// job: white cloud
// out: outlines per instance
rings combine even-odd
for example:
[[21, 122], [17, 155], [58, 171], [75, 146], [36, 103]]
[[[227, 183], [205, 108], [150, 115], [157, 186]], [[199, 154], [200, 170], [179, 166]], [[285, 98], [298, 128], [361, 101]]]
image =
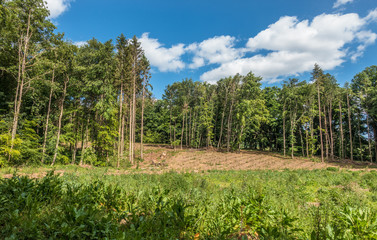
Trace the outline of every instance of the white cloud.
[[51, 18], [56, 18], [69, 8], [70, 4], [73, 0], [45, 0], [45, 1], [47, 4], [47, 8], [49, 9]]
[[[296, 17], [286, 16], [281, 18], [253, 37], [249, 38], [245, 46], [236, 47], [237, 39], [231, 36], [216, 36], [198, 43], [186, 44], [178, 44], [169, 48], [165, 47], [156, 39], [149, 38], [148, 34], [144, 33], [140, 39], [143, 48], [152, 65], [164, 72], [181, 70], [186, 68], [195, 69], [206, 66], [213, 66], [213, 69], [201, 74], [200, 80], [213, 83], [222, 78], [234, 75], [238, 73], [244, 75], [251, 71], [255, 74], [263, 77], [265, 81], [271, 82], [278, 81], [287, 76], [297, 75], [311, 70], [316, 62], [325, 70], [331, 70], [348, 60], [356, 61], [364, 52], [367, 46], [375, 43], [377, 34], [367, 29], [370, 23], [377, 20], [377, 9], [372, 11], [364, 19], [355, 13], [343, 14], [324, 14], [317, 16], [312, 20], [300, 20]], [[188, 61], [187, 65], [182, 59], [183, 55]], [[250, 55], [245, 58], [245, 54]]]
[[73, 42], [73, 44], [79, 47], [81, 47], [87, 44], [87, 41], [76, 41], [78, 42]]
[[177, 71], [181, 69], [185, 68], [185, 63], [181, 60], [181, 56], [185, 53], [184, 44], [178, 44], [168, 48], [163, 47], [161, 43], [159, 43], [158, 39], [149, 38], [148, 33], [144, 33], [139, 40], [144, 51], [146, 56], [152, 65], [157, 67], [161, 72], [172, 71]]
[[[308, 20], [299, 21], [296, 17], [283, 17], [263, 31], [257, 34], [254, 38], [250, 38], [246, 45], [250, 52], [256, 53], [260, 50], [266, 50], [271, 52], [265, 55], [260, 54], [247, 58], [236, 59], [210, 71], [205, 73], [201, 76], [201, 80], [210, 82], [214, 82], [221, 78], [236, 74], [236, 73], [245, 74], [250, 71], [265, 78], [266, 81], [277, 81], [279, 77], [299, 74], [304, 72], [309, 71], [313, 68], [314, 63], [318, 63], [324, 70], [330, 70], [340, 65], [345, 61], [347, 56], [354, 60], [363, 55], [366, 46], [374, 43], [376, 39], [377, 35], [370, 31], [363, 30], [367, 24], [366, 19], [361, 18], [356, 14], [323, 14], [314, 18], [312, 22]], [[352, 51], [348, 50], [347, 44], [356, 43], [356, 49]]]
[[214, 64], [220, 64], [228, 62], [237, 59], [243, 55], [242, 49], [238, 49], [234, 48], [235, 42], [236, 41], [235, 37], [227, 36], [217, 36], [205, 40], [200, 43], [194, 43], [189, 45], [186, 49], [194, 53], [195, 57], [193, 58], [193, 62], [188, 66], [191, 68], [197, 68], [205, 65], [205, 63]]
[[348, 3], [351, 3], [355, 0], [338, 0], [334, 3], [333, 8], [337, 8]]
[[368, 22], [377, 21], [377, 8], [373, 10], [369, 12], [369, 13], [365, 18], [366, 21]]

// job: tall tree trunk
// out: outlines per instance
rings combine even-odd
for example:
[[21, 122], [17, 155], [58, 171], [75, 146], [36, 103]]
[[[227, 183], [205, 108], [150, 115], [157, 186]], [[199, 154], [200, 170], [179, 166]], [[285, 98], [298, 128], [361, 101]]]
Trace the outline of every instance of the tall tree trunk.
[[[121, 161], [123, 158], [124, 151], [125, 145], [125, 137], [126, 121], [126, 113], [123, 113], [122, 116], [122, 120], [121, 125], [122, 123], [121, 132], [121, 149], [120, 147]], [[124, 109], [126, 109], [127, 105], [125, 102], [125, 98], [124, 96], [123, 101]]]
[[120, 164], [120, 160], [122, 157], [122, 148], [121, 146], [122, 142], [122, 138], [121, 136], [122, 132], [122, 128], [123, 110], [123, 81], [121, 81], [121, 89], [119, 99], [119, 116], [118, 139], [118, 146], [117, 163], [117, 168], [119, 168]]
[[318, 84], [317, 88], [318, 98], [318, 104], [319, 118], [320, 136], [321, 152], [321, 162], [324, 162], [324, 157], [323, 144], [322, 127], [322, 116], [321, 109], [320, 92], [319, 83], [316, 84]]
[[[132, 137], [132, 151], [133, 157], [132, 155], [133, 165], [135, 162], [135, 145], [136, 139], [135, 141], [136, 131], [136, 70], [134, 73], [133, 90], [133, 125], [132, 129], [133, 133]], [[136, 65], [136, 62], [135, 63]]]
[[309, 158], [309, 142], [308, 139], [309, 141], [309, 137], [308, 130], [309, 126], [306, 126], [305, 130], [306, 136], [306, 146], [307, 158]]
[[72, 165], [75, 164], [76, 160], [77, 146], [78, 140], [79, 124], [79, 117], [77, 116], [77, 112], [75, 112], [76, 119], [76, 123], [74, 127], [75, 141], [72, 157], [72, 161], [71, 163]]
[[51, 109], [52, 96], [53, 92], [53, 86], [55, 74], [55, 66], [52, 73], [51, 87], [50, 90], [48, 106], [46, 119], [44, 135], [44, 139], [42, 147], [42, 158], [41, 162], [44, 163], [44, 160], [46, 148], [47, 137], [48, 133], [49, 121], [49, 117]]
[[342, 105], [340, 100], [339, 102], [339, 119], [340, 125], [341, 145], [340, 143], [341, 149], [340, 154], [340, 158], [343, 159], [345, 158], [344, 145], [344, 137], [343, 128], [342, 111]]
[[360, 126], [361, 122], [360, 120], [361, 116], [361, 112], [358, 118], [358, 131], [359, 135], [358, 133], [359, 144], [359, 148], [360, 160], [363, 161], [362, 151], [362, 147], [361, 134], [361, 130]]
[[142, 98], [141, 115], [141, 127], [140, 144], [140, 157], [142, 161], [143, 159], [143, 143], [144, 127], [144, 108], [145, 92], [145, 75], [144, 78], [142, 89]]
[[226, 88], [225, 97], [225, 101], [224, 103], [222, 115], [221, 122], [220, 134], [217, 148], [220, 148], [221, 147], [221, 143], [223, 130], [223, 124], [225, 115], [225, 111], [227, 102], [228, 94], [228, 88]]
[[227, 135], [227, 152], [231, 151], [230, 150], [230, 144], [231, 130], [232, 130], [231, 128], [232, 116], [234, 100], [234, 94], [235, 90], [234, 83], [232, 83], [232, 91], [231, 102], [229, 114], [228, 118]]
[[171, 147], [173, 145], [172, 134], [172, 109], [171, 102], [169, 106], [170, 110], [169, 108], [170, 112], [169, 125], [169, 135], [170, 143]]
[[176, 141], [175, 143], [176, 139], [176, 121], [174, 122], [173, 137], [173, 141], [174, 145], [173, 143], [174, 151], [176, 151]]
[[302, 133], [301, 128], [301, 126], [299, 126], [299, 131], [301, 144], [302, 154], [303, 157], [305, 157], [304, 145]]
[[[14, 146], [14, 141], [15, 139], [18, 126], [18, 121], [21, 107], [23, 92], [24, 83], [26, 75], [26, 58], [28, 55], [29, 42], [31, 35], [30, 30], [30, 26], [31, 10], [30, 8], [28, 15], [28, 21], [27, 25], [26, 36], [21, 35], [21, 39], [24, 38], [23, 51], [19, 51], [19, 60], [21, 60], [22, 58], [21, 65], [19, 63], [19, 67], [21, 67], [21, 71], [19, 69], [18, 74], [18, 83], [16, 96], [17, 101], [15, 101], [15, 109], [13, 122], [12, 126], [11, 137], [11, 146], [10, 150], [11, 152]], [[22, 39], [21, 41], [20, 39], [19, 43], [23, 43]], [[10, 160], [11, 156], [10, 154], [8, 160]], [[19, 45], [19, 50], [21, 47], [21, 45]]]
[[185, 115], [185, 110], [183, 110], [182, 123], [181, 136], [181, 140], [180, 145], [181, 151], [183, 148], [183, 139], [184, 133]]
[[286, 155], [286, 125], [285, 110], [285, 104], [284, 102], [283, 109], [283, 146], [284, 158]]
[[330, 100], [328, 113], [329, 115], [329, 120], [330, 136], [330, 141], [331, 155], [331, 159], [334, 160], [334, 141], [333, 134], [332, 117], [332, 100]]
[[61, 126], [63, 114], [64, 108], [64, 102], [66, 94], [67, 85], [69, 81], [69, 77], [67, 76], [66, 75], [66, 79], [64, 82], [64, 86], [63, 93], [60, 106], [60, 113], [58, 123], [58, 128], [56, 144], [54, 154], [53, 160], [51, 165], [52, 167], [55, 163], [57, 157], [59, 144], [60, 142]]
[[294, 117], [295, 119], [294, 115], [296, 114], [291, 114], [291, 157], [293, 160], [294, 156], [294, 145], [295, 147], [294, 142], [294, 126], [295, 128], [294, 124], [295, 126], [294, 120], [295, 122]]
[[310, 115], [310, 125], [309, 123], [310, 131], [310, 137], [311, 141], [310, 142], [311, 148], [310, 157], [313, 157], [315, 148], [314, 137], [314, 118], [311, 112]]
[[196, 138], [195, 139], [196, 135], [196, 113], [195, 109], [194, 109], [192, 129], [191, 138], [191, 143], [190, 141], [191, 146], [193, 146], [195, 142]]
[[133, 123], [132, 130], [132, 158], [133, 164], [135, 164], [135, 160], [136, 154], [135, 150], [136, 136], [136, 76], [135, 74], [134, 81], [134, 86], [133, 101], [133, 105], [134, 105], [132, 109], [133, 110], [132, 117], [133, 118], [132, 125]]
[[[88, 143], [89, 128], [90, 116], [88, 113], [86, 128], [85, 126], [86, 130], [85, 131], [85, 137], [83, 137], [82, 142], [82, 149], [80, 161], [80, 165], [83, 165], [84, 161], [84, 158], [86, 146]], [[84, 129], [84, 124], [83, 127]]]
[[133, 157], [132, 150], [132, 139], [133, 139], [132, 135], [133, 119], [133, 108], [132, 110], [133, 104], [130, 96], [129, 107], [129, 160], [132, 165], [133, 163], [132, 155]]
[[327, 118], [326, 109], [326, 105], [325, 103], [323, 109], [325, 124], [325, 146], [326, 156], [326, 160], [330, 159], [329, 158], [329, 140], [328, 131]]
[[191, 148], [191, 140], [192, 124], [192, 111], [190, 107], [190, 113], [189, 120], [190, 118], [189, 123], [188, 138], [188, 144]]
[[188, 146], [188, 117], [186, 112], [185, 122], [186, 120], [185, 127], [185, 133], [186, 131], [185, 136], [185, 144], [187, 148]]
[[369, 153], [370, 161], [372, 164], [373, 160], [371, 145], [370, 129], [369, 120], [369, 116], [367, 112], [366, 114], [367, 124], [368, 140], [368, 145]]
[[351, 112], [350, 108], [349, 95], [347, 91], [347, 98], [348, 114], [348, 121], [349, 129], [350, 145], [350, 151], [351, 161], [353, 161], [353, 141], [352, 134], [351, 117]]

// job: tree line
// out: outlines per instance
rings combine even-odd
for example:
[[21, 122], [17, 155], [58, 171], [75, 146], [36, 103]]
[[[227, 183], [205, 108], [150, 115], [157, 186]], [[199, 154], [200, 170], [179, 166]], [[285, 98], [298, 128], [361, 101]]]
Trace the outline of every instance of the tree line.
[[150, 70], [149, 63], [136, 36], [128, 40], [122, 33], [116, 40], [115, 46], [111, 40], [102, 43], [93, 38], [83, 46], [79, 47], [65, 40], [63, 34], [55, 33], [55, 27], [48, 18], [49, 13], [43, 0], [13, 0], [11, 1], [1, 1], [0, 8], [1, 17], [0, 40], [0, 166], [11, 164], [42, 163], [54, 165], [56, 162], [103, 165], [113, 160], [118, 167], [125, 158], [125, 147], [127, 142], [128, 161], [134, 163], [139, 154], [135, 144], [137, 135], [142, 137], [143, 127], [143, 119], [144, 99], [150, 96]]
[[225, 151], [239, 151], [243, 149], [253, 149], [280, 152], [291, 157], [300, 156], [311, 158], [318, 156], [323, 161], [327, 160], [346, 159], [377, 162], [377, 66], [368, 67], [363, 71], [355, 75], [350, 84], [346, 83], [343, 87], [339, 86], [334, 76], [325, 72], [316, 64], [311, 73], [311, 79], [307, 81], [299, 81], [296, 77], [285, 80], [281, 87], [261, 87], [262, 78], [256, 76], [251, 72], [245, 76], [237, 75], [219, 80], [216, 84], [197, 82], [187, 79], [167, 86], [162, 100], [158, 100], [148, 110], [147, 119], [158, 121], [158, 124], [149, 124], [147, 134], [156, 137], [151, 141], [169, 143], [173, 147], [201, 147], [221, 149]]
[[149, 63], [136, 36], [128, 40], [122, 33], [114, 43], [110, 40], [103, 43], [93, 38], [80, 48], [65, 40], [63, 34], [55, 33], [56, 28], [48, 18], [49, 13], [42, 0], [14, 0], [0, 2], [0, 166], [19, 164], [50, 164], [61, 163], [123, 166], [134, 164], [143, 159], [143, 143], [165, 143], [174, 148], [212, 148], [224, 151], [238, 151], [248, 149], [279, 152], [288, 156], [320, 157], [322, 161], [344, 159], [377, 162], [377, 66], [368, 67], [343, 86], [339, 86], [334, 76], [324, 72], [318, 65], [314, 65], [310, 81], [301, 81], [296, 78], [285, 80], [281, 87], [262, 87], [262, 79], [251, 72], [244, 76], [239, 74], [219, 80], [216, 84], [212, 84], [185, 79], [167, 86], [161, 100], [152, 98], [150, 80], [151, 76]]

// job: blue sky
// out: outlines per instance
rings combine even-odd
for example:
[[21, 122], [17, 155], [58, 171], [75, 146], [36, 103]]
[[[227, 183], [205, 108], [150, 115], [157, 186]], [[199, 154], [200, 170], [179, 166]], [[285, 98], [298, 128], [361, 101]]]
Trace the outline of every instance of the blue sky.
[[81, 44], [94, 37], [101, 41], [114, 40], [122, 33], [131, 38], [134, 34], [139, 38], [152, 67], [152, 77], [153, 93], [156, 98], [161, 98], [166, 85], [185, 78], [213, 83], [222, 78], [238, 73], [245, 74], [250, 71], [263, 77], [263, 86], [279, 85], [290, 77], [297, 77], [302, 80], [309, 80], [314, 63], [318, 63], [325, 71], [333, 74], [341, 85], [368, 66], [376, 64], [377, 44], [377, 0], [235, 0], [231, 1], [219, 0], [168, 0], [164, 1], [142, 0], [47, 0], [52, 20], [57, 26], [59, 32], [64, 32], [67, 39], [77, 44]]

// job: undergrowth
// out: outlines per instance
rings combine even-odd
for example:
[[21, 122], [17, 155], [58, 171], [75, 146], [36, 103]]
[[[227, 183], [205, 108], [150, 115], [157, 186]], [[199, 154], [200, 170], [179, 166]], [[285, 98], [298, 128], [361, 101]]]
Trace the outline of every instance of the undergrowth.
[[37, 179], [14, 175], [12, 178], [0, 180], [0, 239], [200, 239], [377, 239], [377, 172], [351, 172], [332, 169], [307, 171], [303, 170], [278, 172], [274, 171], [213, 171], [200, 174], [191, 173], [181, 174], [172, 172], [160, 175], [139, 174], [115, 176], [104, 175], [104, 169], [94, 169], [86, 174], [78, 174], [72, 173], [58, 176], [51, 172], [45, 178]]

